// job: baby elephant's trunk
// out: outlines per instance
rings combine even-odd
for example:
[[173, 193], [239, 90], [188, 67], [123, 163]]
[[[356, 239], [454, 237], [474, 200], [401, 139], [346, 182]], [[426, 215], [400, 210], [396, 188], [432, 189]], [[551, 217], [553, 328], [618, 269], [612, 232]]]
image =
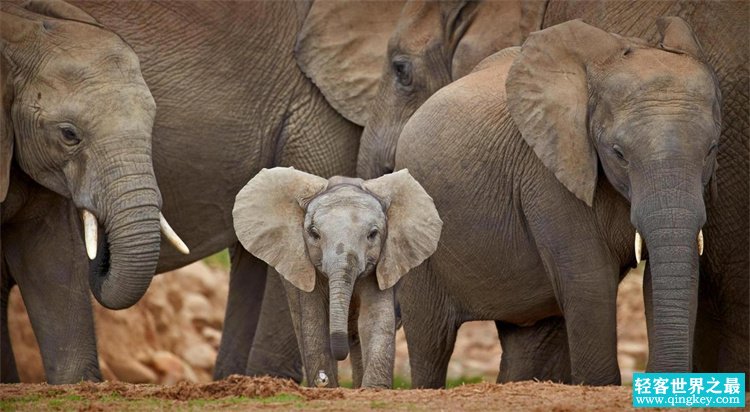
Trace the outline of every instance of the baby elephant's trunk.
[[348, 355], [348, 336], [347, 325], [349, 313], [349, 307], [352, 295], [354, 281], [354, 277], [345, 271], [341, 270], [331, 274], [329, 277], [329, 289], [330, 297], [329, 306], [330, 328], [330, 343], [333, 356], [338, 360], [344, 360]]

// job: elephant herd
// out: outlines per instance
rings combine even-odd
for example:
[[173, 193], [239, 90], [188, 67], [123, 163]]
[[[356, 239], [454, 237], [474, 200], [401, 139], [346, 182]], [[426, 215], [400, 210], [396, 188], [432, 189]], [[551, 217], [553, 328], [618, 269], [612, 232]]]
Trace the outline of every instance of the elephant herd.
[[459, 325], [472, 320], [495, 320], [503, 351], [498, 382], [535, 379], [598, 385], [621, 383], [616, 353], [616, 294], [619, 281], [643, 258], [647, 260], [644, 288], [651, 371], [750, 372], [749, 242], [750, 129], [747, 34], [750, 12], [745, 1], [418, 1], [315, 1], [119, 2], [108, 0], [3, 0], [0, 33], [2, 104], [0, 135], [1, 268], [0, 381], [19, 381], [7, 327], [8, 293], [17, 284], [24, 299], [50, 384], [101, 380], [90, 296], [109, 309], [128, 308], [143, 296], [153, 276], [230, 248], [230, 283], [224, 330], [213, 376], [218, 379], [234, 373], [286, 377], [318, 386], [337, 386], [336, 361], [351, 356], [355, 386], [388, 387], [392, 384], [395, 328], [401, 322], [407, 336], [413, 387], [442, 387]]

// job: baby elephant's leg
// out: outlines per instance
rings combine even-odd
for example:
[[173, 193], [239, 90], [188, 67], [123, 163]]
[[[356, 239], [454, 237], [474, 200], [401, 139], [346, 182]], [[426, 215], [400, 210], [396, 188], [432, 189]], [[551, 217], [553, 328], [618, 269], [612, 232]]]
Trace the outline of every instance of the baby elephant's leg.
[[362, 380], [362, 387], [377, 387], [388, 388], [392, 387], [395, 352], [395, 296], [393, 288], [387, 289], [383, 291], [379, 290], [375, 274], [359, 279], [355, 287], [360, 302], [358, 324], [359, 335], [361, 342], [364, 374]]

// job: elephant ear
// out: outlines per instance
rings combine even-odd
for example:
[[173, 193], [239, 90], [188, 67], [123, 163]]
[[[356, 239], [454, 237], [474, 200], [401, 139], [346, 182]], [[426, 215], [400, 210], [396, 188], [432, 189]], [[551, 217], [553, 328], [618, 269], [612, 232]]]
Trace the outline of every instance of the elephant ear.
[[379, 287], [383, 290], [393, 287], [410, 269], [417, 266], [434, 253], [437, 247], [442, 227], [442, 222], [431, 198], [417, 181], [405, 169], [373, 180], [365, 181], [361, 186], [381, 200], [386, 205], [387, 232], [386, 239], [376, 271]]
[[33, 39], [41, 30], [41, 23], [4, 11], [0, 11], [0, 82], [2, 103], [2, 111], [0, 111], [0, 202], [5, 201], [10, 181], [10, 173], [14, 142], [14, 128], [11, 117], [11, 108], [14, 95], [13, 88], [14, 76], [19, 70], [15, 63], [16, 50], [21, 49], [25, 43]]
[[61, 19], [77, 21], [101, 26], [92, 16], [81, 9], [66, 2], [61, 0], [29, 0], [22, 5], [26, 9], [35, 13], [47, 16]]
[[318, 87], [332, 107], [349, 120], [363, 127], [367, 119], [369, 103], [376, 95], [387, 50], [388, 39], [395, 28], [404, 1], [354, 1], [316, 0], [312, 6], [298, 36], [295, 51], [295, 57], [300, 68]]
[[626, 47], [624, 40], [578, 20], [573, 20], [531, 34], [522, 47], [520, 54], [511, 67], [506, 82], [507, 101], [509, 112], [524, 138], [544, 164], [568, 190], [588, 205], [592, 206], [598, 171], [597, 156], [593, 142], [588, 136], [587, 127], [588, 95], [587, 66], [605, 59]]
[[315, 269], [308, 257], [304, 240], [304, 220], [305, 210], [303, 206], [310, 199], [327, 188], [327, 180], [292, 168], [262, 169], [236, 196], [233, 212], [234, 227], [238, 238], [244, 248], [273, 267], [288, 281], [298, 288], [306, 292], [312, 292], [315, 284]]
[[14, 139], [14, 130], [10, 112], [13, 98], [12, 88], [6, 71], [7, 70], [4, 56], [0, 65], [0, 88], [1, 86], [0, 95], [2, 106], [0, 113], [0, 134], [0, 204], [4, 201], [7, 195], [10, 181], [10, 172], [13, 153]]
[[476, 65], [486, 57], [505, 48], [520, 45], [530, 32], [537, 30], [541, 27], [546, 2], [538, 0], [524, 1], [512, 0], [510, 1], [486, 1], [479, 3], [470, 24], [458, 43], [453, 55], [451, 70], [454, 81], [470, 73]]
[[688, 24], [680, 17], [669, 16], [667, 17], [660, 17], [657, 21], [657, 28], [660, 35], [659, 47], [665, 50], [688, 55], [705, 62], [705, 55], [702, 47], [696, 36]]

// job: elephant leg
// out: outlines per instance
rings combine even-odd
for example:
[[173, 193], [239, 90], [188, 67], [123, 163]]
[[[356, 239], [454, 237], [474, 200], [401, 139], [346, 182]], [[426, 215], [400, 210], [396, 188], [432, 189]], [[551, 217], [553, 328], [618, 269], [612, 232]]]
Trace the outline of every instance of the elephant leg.
[[552, 317], [542, 320], [530, 326], [519, 326], [502, 322], [496, 322], [502, 349], [502, 356], [497, 383], [527, 380], [551, 381], [562, 383], [571, 383], [570, 358], [564, 317]]
[[431, 272], [428, 261], [413, 269], [402, 279], [397, 291], [408, 348], [411, 371], [412, 388], [441, 388], [445, 386], [448, 366], [454, 347], [459, 326], [462, 322], [452, 304], [434, 280], [435, 276]]
[[222, 379], [232, 374], [244, 374], [256, 331], [266, 280], [266, 264], [246, 251], [238, 241], [230, 249], [231, 265], [229, 291], [223, 330], [221, 341], [214, 370], [214, 379]]
[[[750, 380], [750, 353], [748, 349], [748, 331], [747, 286], [740, 283], [730, 284], [727, 280], [727, 276], [722, 277], [710, 272], [705, 268], [701, 266], [698, 311], [697, 309], [693, 355], [693, 369], [697, 372], [744, 372]], [[750, 391], [750, 387], [746, 386], [746, 390]]]
[[[597, 226], [597, 217], [594, 209], [577, 202], [562, 207], [556, 202], [547, 202], [531, 195], [524, 207], [531, 231], [564, 317], [570, 354], [571, 378], [573, 384], [602, 385], [619, 385], [621, 380], [617, 357], [616, 312], [616, 298], [619, 279], [619, 260], [609, 249], [607, 240]], [[560, 186], [560, 193], [551, 192], [549, 196], [570, 197], [570, 193], [564, 193]]]
[[353, 388], [358, 388], [362, 387], [362, 380], [364, 371], [362, 349], [362, 336], [358, 329], [360, 298], [357, 294], [356, 285], [355, 290], [350, 306], [349, 323], [348, 321], [349, 343], [350, 352], [349, 356], [352, 372], [352, 384]]
[[[317, 376], [322, 371], [328, 379], [327, 387], [338, 387], [337, 363], [333, 356], [330, 346], [328, 304], [328, 285], [318, 277], [314, 290], [308, 293], [300, 290], [287, 281], [282, 279], [288, 302], [295, 333], [304, 368], [306, 382], [308, 386], [317, 386]], [[279, 342], [278, 346], [285, 346], [287, 342]]]
[[378, 286], [376, 276], [373, 274], [359, 280], [355, 286], [360, 302], [358, 325], [359, 334], [362, 340], [364, 371], [362, 382], [363, 387], [370, 387], [391, 388], [393, 384], [393, 373], [395, 357], [395, 333], [396, 329], [395, 310], [395, 298], [393, 288], [380, 290]]
[[56, 196], [46, 206], [44, 216], [37, 219], [3, 226], [3, 250], [8, 268], [19, 286], [40, 349], [47, 382], [51, 384], [75, 383], [84, 380], [100, 381], [102, 377], [99, 368], [88, 278], [88, 261], [83, 249], [83, 243], [78, 224], [79, 214], [68, 200]]
[[247, 363], [245, 373], [250, 376], [260, 376], [267, 375], [275, 377], [292, 379], [299, 383], [303, 380], [302, 362], [288, 303], [281, 276], [270, 266], [267, 272], [265, 291], [262, 304], [260, 317], [252, 347]]
[[8, 312], [9, 294], [12, 287], [15, 284], [5, 263], [0, 255], [0, 383], [16, 383], [20, 382], [10, 338], [8, 326]]

